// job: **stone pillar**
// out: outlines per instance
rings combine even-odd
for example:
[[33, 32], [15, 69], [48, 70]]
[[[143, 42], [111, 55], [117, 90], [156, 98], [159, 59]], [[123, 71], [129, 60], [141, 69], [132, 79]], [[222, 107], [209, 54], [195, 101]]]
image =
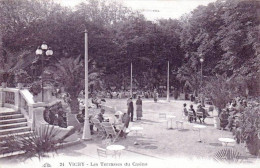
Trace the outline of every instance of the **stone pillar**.
[[33, 105], [29, 104], [28, 103], [28, 108], [29, 118], [29, 122], [32, 129], [33, 131], [35, 128], [35, 118], [34, 109]]
[[19, 107], [20, 102], [19, 104], [19, 98], [20, 94], [19, 96], [19, 90], [14, 92], [15, 96], [15, 105], [14, 105], [16, 110], [18, 110], [20, 106]]
[[0, 107], [3, 107], [4, 105], [4, 93], [3, 88], [0, 87]]

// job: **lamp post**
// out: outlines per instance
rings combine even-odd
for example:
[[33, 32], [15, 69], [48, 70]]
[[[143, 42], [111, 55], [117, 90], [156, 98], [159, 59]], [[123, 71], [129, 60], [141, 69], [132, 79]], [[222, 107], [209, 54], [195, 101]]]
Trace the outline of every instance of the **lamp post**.
[[202, 87], [203, 74], [203, 73], [202, 69], [204, 60], [201, 56], [200, 60], [201, 66], [201, 85]]
[[167, 101], [170, 102], [170, 99], [169, 96], [170, 98], [169, 93], [169, 61], [168, 59], [168, 63], [167, 76]]
[[44, 95], [43, 80], [43, 71], [44, 73], [43, 67], [43, 63], [44, 59], [46, 56], [50, 56], [53, 55], [53, 52], [50, 47], [49, 48], [45, 42], [44, 41], [40, 47], [39, 45], [36, 51], [36, 55], [42, 56], [41, 57], [41, 67], [42, 71], [41, 76], [41, 86], [42, 98], [42, 102], [44, 102]]
[[132, 98], [133, 94], [131, 93], [133, 93], [132, 89], [133, 89], [132, 85], [133, 81], [133, 76], [132, 72], [133, 68], [132, 61], [131, 62], [131, 77], [130, 81], [131, 79], [130, 84], [130, 94]]
[[90, 140], [91, 138], [90, 127], [89, 122], [88, 105], [88, 36], [87, 31], [86, 29], [84, 33], [85, 37], [85, 114], [84, 123], [83, 134], [82, 139], [85, 140]]
[[[200, 89], [202, 90], [203, 74], [203, 71], [202, 71], [204, 59], [202, 57], [200, 58], [201, 68], [201, 80]], [[204, 99], [202, 93], [201, 96], [201, 105], [204, 106]]]

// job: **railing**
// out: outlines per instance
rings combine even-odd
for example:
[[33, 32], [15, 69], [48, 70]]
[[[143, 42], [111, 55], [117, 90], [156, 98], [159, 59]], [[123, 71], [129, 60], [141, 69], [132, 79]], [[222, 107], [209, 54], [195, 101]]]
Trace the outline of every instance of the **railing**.
[[15, 105], [15, 93], [13, 92], [6, 91], [5, 94], [5, 103]]
[[0, 88], [0, 107], [5, 107], [12, 108], [16, 110], [20, 109], [19, 108], [19, 89], [13, 88]]
[[34, 108], [44, 106], [43, 104], [39, 104], [35, 103], [33, 99], [33, 95], [26, 89], [22, 90], [15, 88], [4, 88], [0, 87], [0, 107], [6, 107], [14, 109], [22, 113], [27, 120], [30, 127], [33, 129], [35, 128], [35, 116], [34, 112], [35, 112]]

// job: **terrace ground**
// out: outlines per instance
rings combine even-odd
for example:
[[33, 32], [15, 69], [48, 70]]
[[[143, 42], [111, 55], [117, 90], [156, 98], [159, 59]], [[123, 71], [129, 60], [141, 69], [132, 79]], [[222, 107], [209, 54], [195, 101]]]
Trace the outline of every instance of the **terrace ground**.
[[[203, 159], [207, 161], [212, 160], [214, 154], [219, 150], [223, 148], [222, 144], [218, 140], [218, 138], [225, 137], [233, 138], [232, 133], [228, 131], [219, 130], [214, 127], [212, 116], [205, 120], [205, 128], [201, 130], [201, 137], [203, 141], [202, 143], [198, 143], [199, 136], [198, 131], [193, 130], [193, 126], [201, 123], [189, 123], [188, 121], [184, 121], [184, 129], [180, 130], [176, 129], [175, 120], [182, 120], [182, 109], [183, 103], [190, 105], [191, 101], [172, 100], [168, 102], [164, 100], [154, 103], [152, 99], [143, 99], [143, 119], [136, 121], [130, 123], [129, 128], [133, 126], [139, 126], [143, 127], [142, 134], [136, 134], [132, 132], [129, 133], [126, 139], [120, 139], [114, 144], [119, 144], [125, 146], [126, 149], [121, 154], [121, 160], [133, 158], [132, 159], [145, 161], [150, 160], [154, 161], [173, 160], [176, 158], [195, 159]], [[88, 141], [83, 141], [79, 144], [58, 150], [58, 155], [55, 156], [55, 160], [63, 160], [68, 157], [71, 159], [84, 158], [87, 160], [94, 160], [98, 161], [97, 150], [98, 147], [102, 147], [102, 142], [101, 138], [94, 135], [92, 135], [92, 140]], [[247, 153], [244, 144], [235, 144], [232, 148], [238, 150], [242, 155], [246, 157], [246, 162], [253, 166], [259, 165], [259, 159], [256, 158]], [[127, 110], [126, 99], [106, 99], [106, 105], [116, 108], [116, 110], [125, 111]], [[176, 116], [172, 123], [174, 129], [167, 129], [167, 122], [159, 122], [159, 113], [165, 113], [168, 115], [172, 115]], [[105, 117], [112, 118], [114, 113], [109, 112], [105, 112]], [[11, 160], [14, 164], [19, 162], [19, 158], [18, 160]], [[82, 137], [82, 134], [78, 134], [77, 137]], [[137, 141], [138, 145], [133, 144]], [[169, 128], [171, 123], [168, 123]], [[182, 162], [179, 159], [178, 162]]]

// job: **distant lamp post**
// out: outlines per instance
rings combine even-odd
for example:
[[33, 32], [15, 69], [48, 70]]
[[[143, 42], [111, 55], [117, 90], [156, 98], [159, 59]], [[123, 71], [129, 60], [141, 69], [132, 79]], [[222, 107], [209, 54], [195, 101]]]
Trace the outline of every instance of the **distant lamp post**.
[[203, 71], [202, 71], [204, 59], [202, 58], [200, 58], [201, 68], [201, 84], [202, 86], [203, 75]]
[[131, 79], [130, 84], [130, 95], [132, 98], [133, 94], [133, 69], [132, 60], [131, 62], [131, 70], [130, 74], [131, 72], [130, 77], [131, 78], [130, 81]]
[[[204, 59], [202, 57], [200, 58], [201, 68], [201, 86], [200, 84], [201, 93], [202, 93], [202, 89], [203, 75], [203, 69], [202, 71]], [[201, 103], [203, 107], [204, 105], [204, 100], [203, 95], [201, 95]], [[201, 55], [200, 54], [200, 56], [201, 56]]]
[[169, 76], [170, 70], [169, 71], [170, 67], [169, 69], [170, 64], [169, 66], [169, 61], [168, 59], [168, 63], [167, 74], [167, 101], [170, 102], [170, 91], [169, 86], [170, 88], [169, 83], [169, 78], [170, 74]]
[[41, 57], [41, 67], [42, 71], [41, 76], [41, 86], [42, 98], [42, 102], [44, 102], [44, 95], [43, 80], [43, 71], [44, 73], [43, 66], [43, 62], [45, 57], [48, 56], [52, 56], [53, 54], [53, 50], [49, 47], [47, 45], [44, 41], [43, 44], [37, 48], [36, 53], [36, 55], [40, 55]]

